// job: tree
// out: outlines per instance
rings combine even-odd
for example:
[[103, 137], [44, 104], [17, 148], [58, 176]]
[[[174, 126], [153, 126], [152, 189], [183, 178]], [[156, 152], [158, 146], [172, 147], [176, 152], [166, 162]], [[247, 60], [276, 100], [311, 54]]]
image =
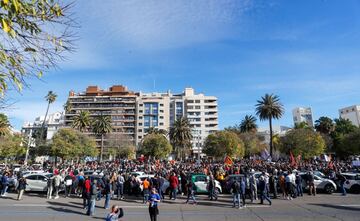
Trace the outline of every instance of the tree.
[[357, 128], [356, 130], [347, 134], [343, 135], [342, 136], [339, 141], [339, 145], [337, 146], [336, 151], [337, 155], [344, 158], [348, 157], [352, 155], [359, 155], [360, 153], [360, 128]]
[[244, 148], [245, 152], [244, 156], [248, 157], [253, 155], [257, 155], [259, 154], [266, 149], [266, 145], [260, 141], [257, 135], [251, 132], [247, 132], [249, 133], [241, 133], [239, 136], [241, 140], [242, 140], [244, 144]]
[[88, 129], [91, 125], [91, 121], [90, 112], [86, 110], [81, 110], [78, 115], [77, 115], [73, 118], [72, 127], [80, 131], [81, 132], [83, 132]]
[[66, 113], [70, 113], [70, 112], [72, 109], [73, 108], [72, 104], [68, 99], [67, 102], [63, 105], [65, 112]]
[[170, 128], [169, 135], [171, 144], [174, 146], [177, 158], [183, 158], [186, 154], [186, 153], [190, 152], [191, 148], [192, 135], [190, 126], [189, 121], [185, 118], [181, 117], [181, 118], [175, 121], [173, 126]]
[[348, 140], [353, 140], [353, 135], [350, 137], [347, 135], [352, 134], [358, 130], [358, 127], [354, 126], [351, 121], [347, 119], [340, 118], [334, 120], [335, 124], [334, 129], [331, 133], [330, 136], [332, 138], [333, 142], [333, 151], [335, 151], [338, 155], [342, 157], [346, 157], [346, 154], [354, 152], [351, 150], [353, 150], [352, 145], [347, 146], [344, 144], [348, 143]]
[[130, 136], [128, 136], [124, 134], [108, 134], [106, 137], [105, 147], [106, 146], [108, 150], [109, 155], [110, 154], [116, 158], [118, 157], [123, 158], [133, 158], [135, 155], [135, 147], [134, 143], [131, 139]]
[[10, 124], [8, 119], [6, 115], [2, 113], [0, 113], [0, 137], [7, 135], [10, 133]]
[[101, 136], [101, 144], [100, 157], [100, 161], [101, 163], [103, 159], [104, 139], [104, 135], [111, 132], [112, 130], [111, 120], [110, 116], [101, 115], [96, 117], [95, 118], [93, 124], [93, 131], [96, 135]]
[[157, 159], [161, 159], [166, 157], [170, 154], [172, 150], [172, 146], [169, 142], [163, 135], [159, 134], [151, 133], [153, 134], [149, 134], [143, 138], [141, 145], [141, 149], [140, 152], [146, 156], [151, 156]]
[[258, 100], [256, 106], [256, 113], [259, 117], [261, 121], [268, 120], [269, 120], [270, 138], [270, 155], [273, 156], [273, 136], [272, 123], [272, 119], [280, 119], [284, 113], [284, 109], [282, 104], [280, 102], [280, 98], [276, 95], [270, 94], [265, 94], [265, 96], [261, 97], [261, 100]]
[[240, 126], [240, 130], [242, 133], [251, 132], [256, 132], [257, 128], [256, 119], [254, 116], [250, 115], [246, 115], [242, 121], [241, 120]]
[[328, 135], [333, 131], [335, 127], [334, 126], [333, 120], [327, 117], [323, 117], [325, 116], [321, 117], [317, 120], [315, 122], [315, 127], [316, 131], [324, 134], [328, 134]]
[[165, 136], [169, 133], [167, 131], [163, 129], [159, 129], [154, 127], [150, 127], [147, 132], [147, 134], [153, 134], [153, 133], [157, 134], [161, 134]]
[[294, 128], [295, 129], [301, 129], [310, 128], [310, 127], [307, 122], [302, 122], [298, 123], [295, 123]]
[[0, 156], [3, 157], [7, 158], [16, 157], [21, 157], [25, 155], [26, 151], [26, 146], [22, 144], [23, 137], [19, 134], [13, 134], [15, 135], [7, 134], [3, 136], [0, 136]]
[[244, 144], [240, 138], [234, 132], [226, 131], [216, 131], [218, 132], [208, 135], [208, 136], [205, 141], [204, 146], [203, 152], [208, 155], [217, 158], [222, 158], [226, 156], [226, 155], [232, 157], [238, 158], [239, 157], [243, 157], [245, 153], [244, 146]]
[[[42, 124], [40, 138], [41, 140], [44, 137], [45, 127], [47, 117], [50, 105], [50, 104], [54, 103], [57, 97], [57, 96], [53, 91], [49, 91], [47, 95], [46, 94], [45, 98], [48, 103], [44, 119]], [[45, 139], [46, 141], [46, 138]]]
[[74, 51], [73, 43], [75, 36], [72, 30], [77, 26], [71, 15], [71, 11], [72, 3], [61, 3], [60, 1], [46, 0], [2, 0], [0, 3], [1, 12], [0, 19], [0, 34], [1, 38], [0, 47], [0, 94], [4, 95], [10, 86], [20, 91], [26, 83], [28, 77], [35, 76], [39, 78], [47, 71], [57, 66], [58, 62], [64, 59], [64, 53]]
[[281, 138], [281, 143], [280, 148], [281, 152], [288, 154], [292, 152], [294, 156], [301, 155], [303, 159], [308, 159], [315, 156], [318, 156], [324, 152], [325, 148], [325, 142], [320, 133], [316, 132], [311, 129], [305, 128], [301, 128], [299, 129], [293, 129], [287, 132], [285, 136]]
[[97, 156], [98, 152], [96, 147], [96, 143], [94, 139], [87, 136], [73, 129], [69, 128], [62, 128], [53, 136], [49, 154], [53, 156], [58, 157], [65, 159], [82, 158], [86, 156]]

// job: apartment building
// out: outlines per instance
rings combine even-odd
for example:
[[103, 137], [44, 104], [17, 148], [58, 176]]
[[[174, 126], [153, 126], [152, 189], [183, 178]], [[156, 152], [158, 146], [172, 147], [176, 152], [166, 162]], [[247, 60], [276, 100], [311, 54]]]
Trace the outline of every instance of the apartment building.
[[[32, 138], [30, 137], [34, 136], [36, 133], [40, 133], [40, 128], [41, 130], [44, 120], [45, 120], [45, 132], [44, 136], [46, 136], [46, 140], [50, 140], [59, 129], [64, 126], [64, 113], [62, 112], [54, 112], [56, 113], [48, 114], [49, 115], [45, 118], [45, 116], [40, 116], [36, 118], [33, 122], [25, 122], [22, 127], [21, 132], [24, 136]], [[35, 144], [33, 139], [32, 142], [31, 146], [32, 146], [36, 145]]]
[[137, 132], [136, 140], [136, 144], [139, 144], [144, 137], [147, 133], [150, 128], [155, 128], [160, 130], [164, 130], [168, 131], [170, 127], [170, 102], [171, 96], [170, 92], [164, 93], [144, 93], [140, 92], [137, 98], [136, 107], [137, 107], [136, 114], [137, 121], [136, 128], [136, 134]]
[[312, 109], [309, 107], [296, 107], [298, 108], [294, 108], [292, 112], [293, 115], [294, 125], [298, 124], [302, 122], [306, 122], [308, 125], [308, 126], [312, 127], [314, 126], [313, 119]]
[[[128, 90], [127, 88], [121, 85], [115, 85], [104, 91], [97, 86], [91, 86], [87, 87], [86, 91], [81, 93], [70, 92], [68, 99], [70, 110], [65, 116], [65, 125], [69, 127], [72, 125], [73, 119], [81, 110], [90, 112], [91, 117], [95, 117], [101, 115], [107, 115], [111, 117], [112, 125], [113, 130], [111, 134], [119, 134], [126, 135], [135, 142], [136, 132], [136, 99], [139, 94]], [[85, 133], [92, 135], [92, 131], [86, 131]]]
[[353, 125], [360, 127], [360, 105], [354, 105], [352, 106], [343, 108], [339, 110], [339, 117], [345, 119], [347, 119], [351, 121]]

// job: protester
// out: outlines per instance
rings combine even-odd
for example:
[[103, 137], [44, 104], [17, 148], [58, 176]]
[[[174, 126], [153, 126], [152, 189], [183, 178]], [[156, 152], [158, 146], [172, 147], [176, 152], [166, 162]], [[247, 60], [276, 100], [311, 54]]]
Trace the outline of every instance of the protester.
[[170, 200], [176, 200], [177, 193], [179, 181], [178, 178], [174, 172], [172, 172], [170, 177], [169, 180], [171, 192], [170, 193]]
[[25, 178], [22, 175], [20, 179], [19, 178], [18, 189], [18, 195], [17, 200], [20, 200], [18, 201], [22, 200], [22, 197], [24, 192], [26, 188], [27, 183]]
[[197, 204], [197, 202], [195, 196], [195, 191], [194, 189], [196, 188], [192, 181], [190, 179], [187, 183], [185, 188], [186, 188], [187, 197], [186, 204], [189, 203], [190, 198], [193, 202], [193, 204]]
[[121, 219], [124, 215], [123, 209], [118, 207], [119, 206], [113, 205], [111, 208], [111, 212], [107, 215], [105, 220], [108, 221], [120, 221]]
[[1, 196], [4, 197], [6, 196], [9, 183], [9, 173], [7, 172], [5, 172], [1, 178], [2, 187]]
[[157, 221], [157, 217], [159, 213], [158, 204], [160, 201], [160, 197], [155, 188], [153, 188], [151, 192], [151, 194], [149, 198], [149, 208], [150, 220], [153, 221]]

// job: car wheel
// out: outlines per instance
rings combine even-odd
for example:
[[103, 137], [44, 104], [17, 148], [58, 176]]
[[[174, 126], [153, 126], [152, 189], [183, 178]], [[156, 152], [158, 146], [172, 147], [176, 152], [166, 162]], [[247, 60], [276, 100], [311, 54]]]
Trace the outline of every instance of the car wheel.
[[332, 194], [335, 190], [335, 189], [331, 184], [327, 184], [325, 187], [325, 192], [328, 194]]
[[350, 189], [351, 192], [357, 194], [359, 194], [360, 192], [360, 185], [353, 185]]

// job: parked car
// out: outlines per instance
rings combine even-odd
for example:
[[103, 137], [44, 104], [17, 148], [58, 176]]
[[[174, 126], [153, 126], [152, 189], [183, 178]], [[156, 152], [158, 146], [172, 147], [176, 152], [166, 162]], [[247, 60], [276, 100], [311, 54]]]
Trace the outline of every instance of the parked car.
[[[314, 181], [315, 187], [318, 191], [322, 191], [326, 193], [331, 194], [337, 190], [337, 188], [336, 184], [332, 180], [320, 177], [320, 176], [314, 174]], [[307, 179], [307, 173], [300, 173], [301, 177], [302, 177], [303, 187], [306, 190], [308, 190]]]
[[[207, 194], [208, 194], [208, 186], [209, 176], [208, 176], [204, 174], [191, 174], [189, 178], [187, 179], [191, 179], [191, 180], [195, 186], [195, 192], [198, 194], [202, 194], [200, 193]], [[216, 194], [222, 193], [222, 189], [221, 185], [219, 181], [215, 180], [215, 188]]]
[[23, 171], [20, 173], [24, 176], [30, 174], [41, 174], [46, 172], [42, 170], [29, 170], [27, 171]]
[[344, 184], [345, 189], [353, 193], [359, 194], [360, 192], [360, 173], [342, 173], [343, 176], [345, 176], [346, 180]]
[[[47, 191], [47, 181], [54, 175], [51, 173], [43, 173], [41, 174], [28, 174], [24, 176], [26, 179], [27, 183], [25, 191], [45, 192]], [[63, 185], [60, 186], [60, 191], [64, 190], [63, 189]]]

